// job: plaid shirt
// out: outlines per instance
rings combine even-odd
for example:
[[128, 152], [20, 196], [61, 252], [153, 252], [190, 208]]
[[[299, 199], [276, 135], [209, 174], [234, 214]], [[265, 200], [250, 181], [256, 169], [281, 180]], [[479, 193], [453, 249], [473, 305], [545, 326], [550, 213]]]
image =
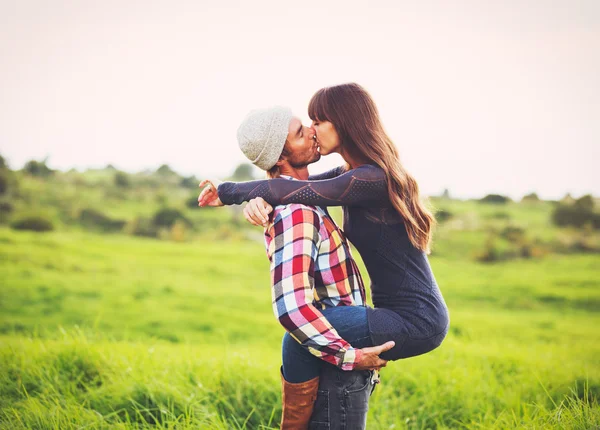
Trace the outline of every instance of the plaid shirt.
[[273, 215], [272, 221], [265, 231], [265, 237], [267, 252], [271, 265], [273, 310], [276, 316], [285, 329], [314, 355], [345, 370], [352, 370], [362, 355], [362, 351], [354, 348], [340, 336], [319, 310], [336, 306], [365, 306], [365, 289], [357, 266], [351, 255], [349, 247], [343, 234], [327, 213], [320, 208], [297, 204], [276, 206]]

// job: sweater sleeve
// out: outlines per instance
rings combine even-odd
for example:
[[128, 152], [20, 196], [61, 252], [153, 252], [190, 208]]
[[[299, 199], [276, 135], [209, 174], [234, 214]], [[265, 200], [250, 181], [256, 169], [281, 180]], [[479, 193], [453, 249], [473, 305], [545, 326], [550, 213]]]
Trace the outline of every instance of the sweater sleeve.
[[383, 170], [378, 167], [370, 165], [364, 165], [328, 179], [312, 181], [287, 180], [283, 178], [236, 183], [230, 182], [224, 182], [218, 188], [218, 196], [225, 205], [239, 204], [257, 197], [261, 197], [270, 204], [274, 206], [284, 204], [297, 203], [314, 206], [346, 206], [383, 207], [389, 205], [389, 199], [387, 189], [387, 182]]
[[345, 172], [346, 170], [345, 166], [339, 166], [335, 168], [319, 174], [311, 175], [307, 178], [311, 181], [330, 179], [339, 176]]

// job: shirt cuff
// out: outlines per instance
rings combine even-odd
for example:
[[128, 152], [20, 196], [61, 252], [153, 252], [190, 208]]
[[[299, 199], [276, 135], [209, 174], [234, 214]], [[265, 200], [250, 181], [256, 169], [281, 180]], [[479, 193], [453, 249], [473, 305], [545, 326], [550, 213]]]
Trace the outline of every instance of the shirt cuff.
[[357, 363], [361, 361], [363, 355], [363, 351], [361, 349], [357, 349], [350, 347], [346, 352], [340, 366], [342, 370], [347, 371], [352, 371]]

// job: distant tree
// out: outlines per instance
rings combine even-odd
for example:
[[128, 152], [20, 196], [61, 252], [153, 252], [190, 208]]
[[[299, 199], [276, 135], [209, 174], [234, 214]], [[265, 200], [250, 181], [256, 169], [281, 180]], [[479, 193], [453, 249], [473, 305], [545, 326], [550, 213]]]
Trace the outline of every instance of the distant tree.
[[0, 169], [0, 195], [2, 195], [6, 194], [9, 188], [10, 180], [10, 172], [5, 169]]
[[163, 164], [156, 170], [156, 174], [157, 174], [161, 176], [170, 176], [174, 174], [176, 174], [167, 164]]
[[479, 200], [479, 202], [486, 203], [500, 204], [504, 204], [511, 201], [511, 199], [505, 196], [500, 195], [496, 194], [490, 194], [486, 196]]
[[9, 169], [5, 159], [0, 154], [0, 195], [6, 195], [10, 189], [16, 189], [18, 184], [17, 178], [10, 169]]
[[256, 179], [255, 178], [253, 170], [253, 165], [248, 163], [242, 163], [237, 166], [232, 175], [232, 179], [236, 181], [244, 181]]
[[194, 176], [188, 176], [190, 177], [185, 177], [181, 179], [180, 184], [180, 186], [185, 188], [196, 189], [198, 188], [199, 180]]
[[48, 167], [46, 163], [48, 159], [41, 161], [31, 160], [26, 163], [23, 170], [27, 173], [33, 176], [42, 177], [47, 177], [53, 174], [53, 170]]
[[116, 171], [117, 169], [111, 164], [107, 164], [105, 168], [104, 169], [104, 170], [111, 171]]
[[131, 182], [128, 174], [125, 173], [120, 171], [117, 171], [114, 176], [114, 182], [116, 186], [123, 188], [127, 188], [131, 186]]
[[595, 212], [594, 211], [594, 201], [592, 195], [586, 195], [570, 203], [564, 199], [554, 208], [552, 215], [553, 223], [559, 226], [571, 226], [580, 228], [589, 225], [596, 229], [600, 228], [600, 214]]
[[567, 205], [572, 204], [576, 201], [575, 200], [571, 195], [572, 194], [568, 193], [560, 200], [560, 203], [565, 204]]
[[441, 196], [441, 198], [446, 199], [451, 199], [450, 193], [448, 188], [445, 188]]
[[523, 197], [521, 201], [524, 202], [536, 202], [540, 201], [540, 200], [538, 196], [535, 192], [523, 196]]
[[587, 194], [576, 200], [575, 199], [574, 205], [578, 208], [583, 211], [593, 211], [594, 207], [594, 201], [593, 197], [589, 194]]
[[0, 204], [0, 223], [3, 223], [7, 221], [14, 210], [13, 204], [7, 201], [1, 201]]

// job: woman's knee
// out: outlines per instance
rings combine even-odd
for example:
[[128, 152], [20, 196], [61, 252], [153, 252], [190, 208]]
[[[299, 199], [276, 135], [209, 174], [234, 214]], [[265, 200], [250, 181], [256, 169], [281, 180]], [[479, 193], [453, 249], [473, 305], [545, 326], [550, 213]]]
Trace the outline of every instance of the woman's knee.
[[298, 341], [297, 341], [287, 332], [286, 332], [283, 337], [282, 342], [282, 350], [284, 355], [291, 353], [296, 353], [301, 352], [303, 348]]
[[322, 362], [317, 357], [313, 355], [290, 335], [286, 333], [282, 341], [282, 353], [283, 375], [286, 381], [293, 383], [298, 383], [307, 381], [319, 375]]

